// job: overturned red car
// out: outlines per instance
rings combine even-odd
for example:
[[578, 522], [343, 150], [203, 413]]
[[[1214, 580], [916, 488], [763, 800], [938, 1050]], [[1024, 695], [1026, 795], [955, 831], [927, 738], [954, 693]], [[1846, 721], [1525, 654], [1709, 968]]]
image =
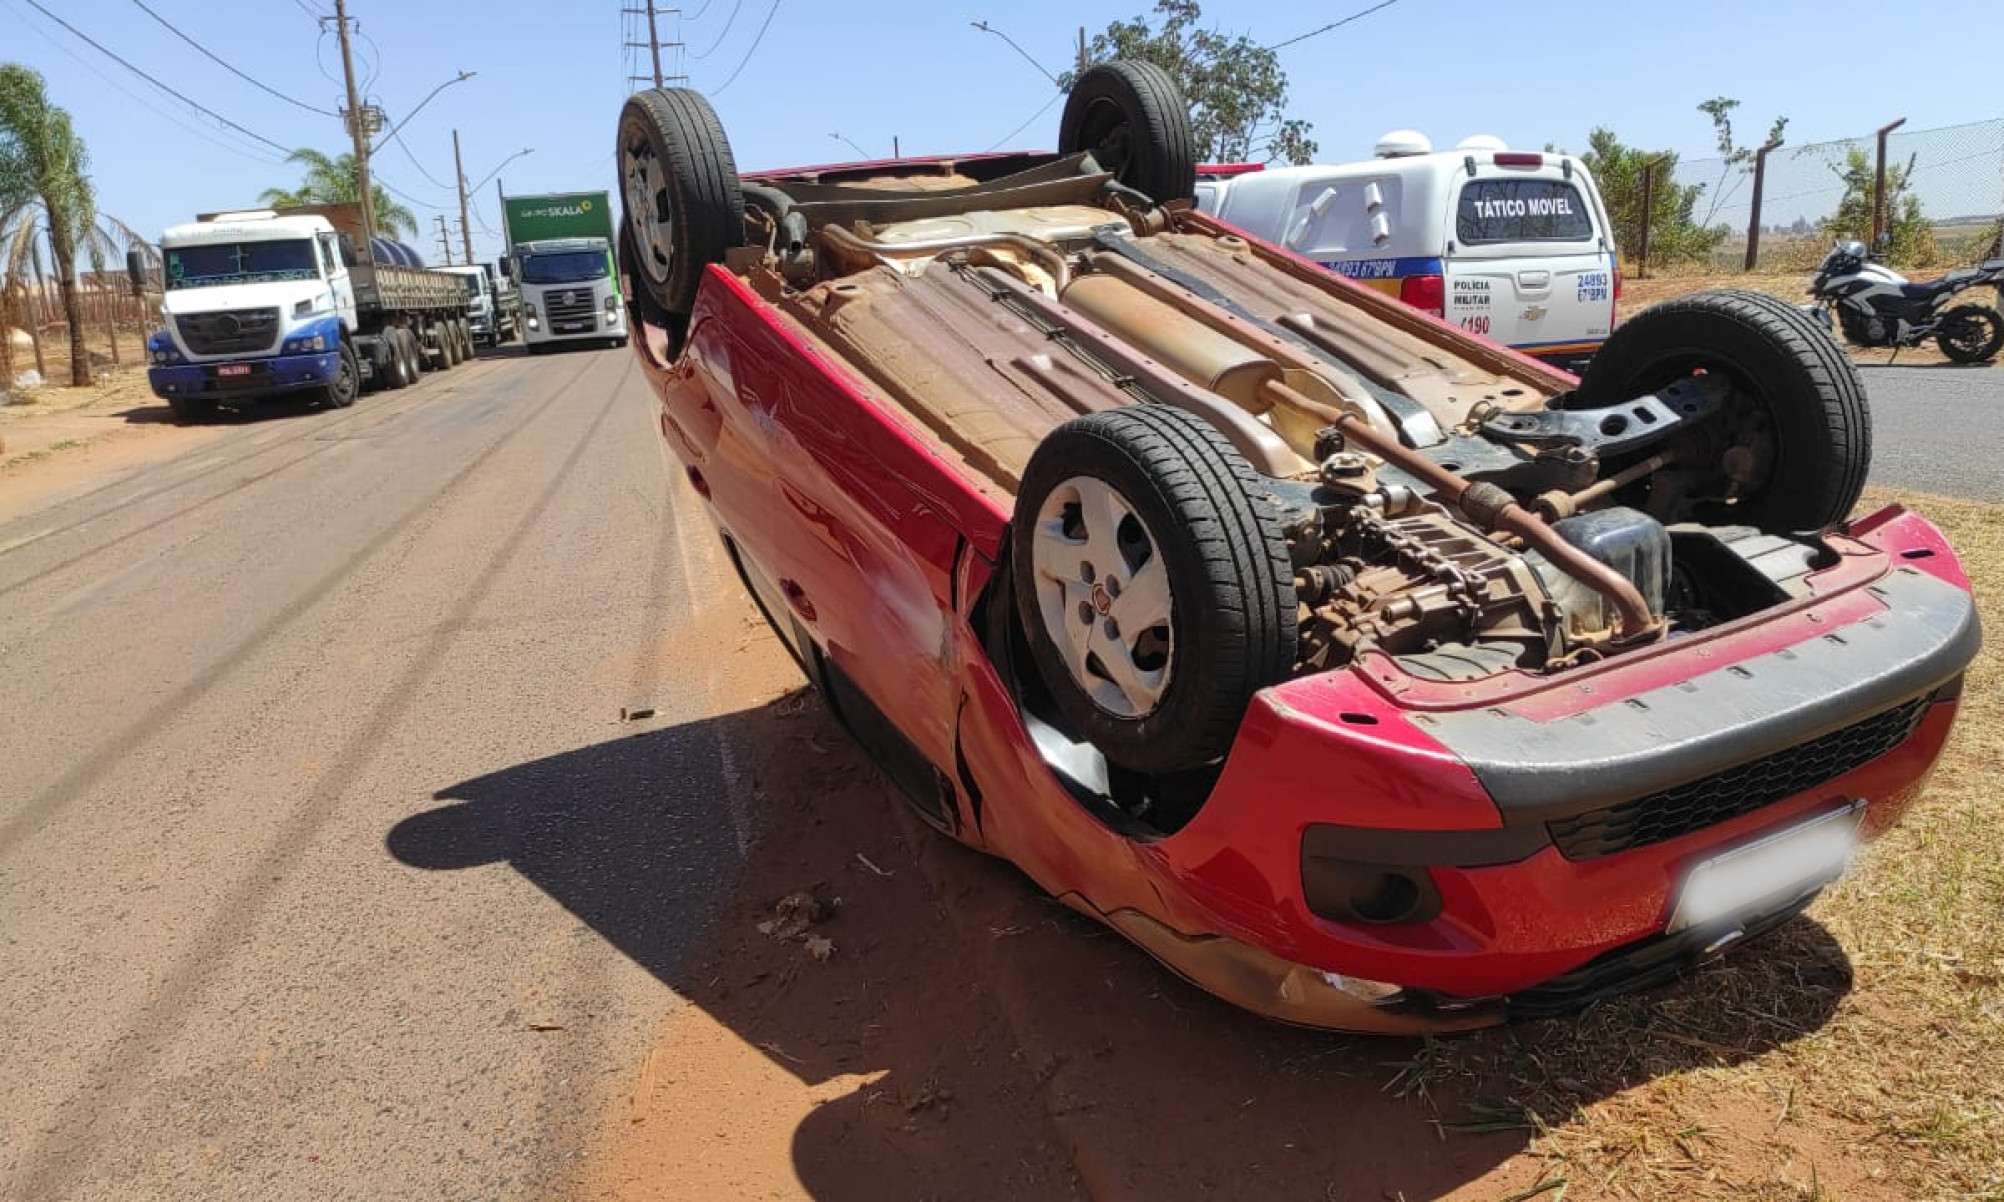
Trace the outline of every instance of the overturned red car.
[[1854, 843], [1898, 821], [1942, 748], [1980, 635], [1966, 577], [1935, 527], [1897, 507], [1852, 519], [1870, 458], [1870, 411], [1850, 361], [1802, 312], [1755, 293], [1707, 293], [1647, 310], [1620, 327], [1577, 381], [1196, 213], [1186, 108], [1165, 74], [1139, 63], [1089, 69], [1066, 101], [1057, 152], [988, 154], [741, 174], [710, 105], [685, 89], [637, 93], [619, 118], [620, 251], [640, 358], [661, 400], [661, 427], [765, 615], [836, 713], [935, 828], [1015, 862], [1044, 888], [1228, 1001], [1288, 1022], [1376, 1032], [1449, 1030], [1562, 1011], [1651, 982], [1787, 920], [1842, 870]]

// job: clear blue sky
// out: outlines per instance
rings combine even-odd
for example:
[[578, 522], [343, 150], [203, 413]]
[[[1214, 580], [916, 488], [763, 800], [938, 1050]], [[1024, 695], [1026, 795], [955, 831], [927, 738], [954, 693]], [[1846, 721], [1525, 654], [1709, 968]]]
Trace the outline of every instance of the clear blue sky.
[[[1326, 161], [1363, 157], [1385, 129], [1410, 125], [1447, 144], [1475, 131], [1499, 134], [1514, 145], [1582, 147], [1593, 124], [1611, 124], [1626, 140], [1698, 156], [1712, 154], [1710, 126], [1693, 106], [1714, 94], [1740, 97], [1745, 135], [1756, 138], [1775, 113], [1789, 114], [1791, 142], [1857, 135], [1901, 115], [1916, 129], [2000, 116], [2004, 103], [1994, 85], [2004, 20], [1990, 4], [1966, 10], [1945, 38], [1940, 21], [1891, 19], [1886, 4], [1839, 0], [1689, 0], [1643, 5], [1576, 0], [1539, 4], [1400, 0], [1393, 7], [1281, 52], [1293, 86], [1293, 112], [1312, 121]], [[744, 66], [715, 101], [745, 169], [857, 158], [832, 131], [886, 156], [896, 134], [906, 154], [986, 149], [1054, 95], [1049, 82], [998, 38], [970, 29], [970, 19], [987, 18], [1055, 71], [1071, 57], [1078, 29], [1133, 15], [1152, 0], [1009, 0], [1008, 4], [883, 0], [867, 5], [785, 0], [747, 60], [773, 0], [680, 0], [693, 85], [711, 91]], [[626, 86], [620, 8], [645, 0], [353, 0], [370, 94], [396, 120], [459, 68], [479, 73], [439, 95], [403, 131], [423, 170], [395, 144], [377, 159], [380, 175], [407, 195], [428, 231], [435, 211], [455, 215], [450, 131], [460, 129], [470, 181], [525, 145], [535, 150], [500, 173], [511, 193], [612, 187], [612, 126]], [[203, 209], [250, 205], [263, 187], [297, 181], [270, 149], [218, 129], [17, 0], [0, 0], [0, 57], [39, 69], [89, 145], [101, 208], [150, 233]], [[45, 6], [159, 79], [276, 143], [340, 151], [348, 145], [338, 123], [264, 94], [200, 55], [127, 0], [41, 0]], [[154, 10], [245, 72], [314, 106], [333, 110], [342, 94], [337, 51], [305, 9], [331, 11], [332, 0], [145, 0]], [[1265, 42], [1280, 41], [1366, 5], [1213, 2], [1207, 19]], [[1056, 103], [1010, 144], [1045, 148], [1056, 141]], [[485, 222], [498, 223], [491, 181], [480, 193]], [[491, 258], [498, 244], [475, 222], [477, 254]]]

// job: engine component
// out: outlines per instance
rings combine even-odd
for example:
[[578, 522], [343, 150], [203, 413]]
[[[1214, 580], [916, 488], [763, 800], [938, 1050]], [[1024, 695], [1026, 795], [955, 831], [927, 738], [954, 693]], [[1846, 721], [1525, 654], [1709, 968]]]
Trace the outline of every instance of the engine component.
[[1709, 375], [1678, 380], [1652, 395], [1639, 396], [1618, 404], [1588, 409], [1551, 409], [1498, 413], [1484, 418], [1479, 426], [1483, 433], [1499, 440], [1531, 444], [1570, 444], [1603, 456], [1631, 451], [1661, 441], [1720, 410], [1732, 388], [1726, 376]]
[[[1665, 527], [1649, 515], [1627, 507], [1613, 507], [1565, 518], [1553, 524], [1551, 529], [1569, 544], [1616, 571], [1632, 583], [1657, 617], [1664, 614], [1672, 567], [1671, 537]], [[1527, 555], [1564, 617], [1566, 641], [1575, 644], [1604, 642], [1620, 617], [1603, 595], [1553, 567], [1546, 558], [1534, 552]]]
[[1558, 615], [1543, 585], [1523, 557], [1464, 526], [1437, 506], [1394, 519], [1362, 504], [1332, 507], [1314, 530], [1321, 543], [1313, 549], [1291, 548], [1297, 563], [1309, 557], [1314, 564], [1296, 571], [1296, 589], [1303, 608], [1300, 645], [1300, 668], [1318, 670], [1347, 663], [1362, 651], [1375, 649], [1394, 654], [1426, 651], [1447, 643], [1471, 643], [1514, 648], [1505, 658], [1512, 664], [1540, 665], [1557, 649]]

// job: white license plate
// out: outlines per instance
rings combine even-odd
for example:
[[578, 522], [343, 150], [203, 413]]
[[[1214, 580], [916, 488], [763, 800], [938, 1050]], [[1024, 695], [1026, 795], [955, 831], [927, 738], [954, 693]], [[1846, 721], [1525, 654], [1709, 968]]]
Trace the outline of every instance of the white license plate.
[[226, 364], [217, 366], [215, 370], [218, 376], [247, 376], [252, 372], [249, 364]]
[[1672, 933], [1759, 909], [1762, 902], [1786, 903], [1837, 878], [1843, 871], [1856, 844], [1865, 803], [1859, 800], [1697, 863], [1685, 876], [1667, 930]]

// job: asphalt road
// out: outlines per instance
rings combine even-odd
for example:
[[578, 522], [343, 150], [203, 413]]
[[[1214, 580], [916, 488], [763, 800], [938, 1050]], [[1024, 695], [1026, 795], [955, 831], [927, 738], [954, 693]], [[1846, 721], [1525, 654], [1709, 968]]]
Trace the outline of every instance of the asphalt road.
[[[0, 1198], [544, 1198], [568, 1175], [602, 1098], [674, 1000], [662, 981], [593, 930], [593, 905], [660, 916], [647, 935], [656, 973], [702, 932], [742, 857], [744, 826], [729, 762], [699, 717], [732, 705], [714, 658], [676, 660], [678, 649], [716, 644], [690, 599], [734, 588], [706, 529], [676, 522], [679, 473], [669, 472], [638, 370], [626, 351], [518, 356], [464, 365], [342, 412], [300, 412], [229, 426], [189, 453], [83, 485], [0, 522], [0, 768], [0, 1066]], [[667, 832], [658, 864], [619, 856], [620, 880], [595, 880], [589, 902], [556, 898], [508, 861], [552, 853], [585, 876], [598, 855], [584, 809], [602, 791], [623, 789]], [[537, 761], [651, 728], [665, 733], [665, 755], [620, 760], [622, 779], [550, 784]], [[649, 723], [622, 722], [621, 707], [656, 706]]]
[[1993, 364], [1985, 367], [1861, 365], [1860, 370], [1873, 411], [1874, 453], [1871, 483], [2004, 504], [2004, 366]]

